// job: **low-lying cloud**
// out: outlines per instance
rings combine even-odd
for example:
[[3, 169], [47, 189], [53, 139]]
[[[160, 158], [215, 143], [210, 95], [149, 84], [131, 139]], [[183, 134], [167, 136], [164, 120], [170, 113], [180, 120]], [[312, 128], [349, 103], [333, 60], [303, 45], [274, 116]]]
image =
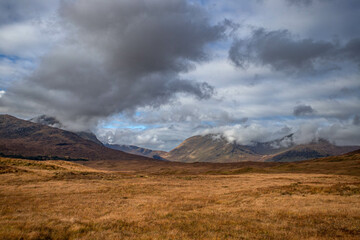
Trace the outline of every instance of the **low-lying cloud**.
[[[240, 125], [218, 127], [206, 130], [202, 132], [203, 135], [210, 134], [217, 134], [223, 136], [227, 141], [231, 143], [235, 142], [241, 145], [253, 145], [258, 142], [267, 142], [275, 140], [283, 139], [284, 142], [277, 143], [284, 146], [305, 144], [323, 139], [337, 145], [360, 145], [360, 126], [345, 122], [338, 122], [324, 126], [321, 121], [315, 121], [313, 122], [305, 122], [297, 126], [298, 125], [290, 126], [281, 124], [281, 125], [266, 126], [255, 123]], [[285, 137], [292, 134], [291, 139]]]

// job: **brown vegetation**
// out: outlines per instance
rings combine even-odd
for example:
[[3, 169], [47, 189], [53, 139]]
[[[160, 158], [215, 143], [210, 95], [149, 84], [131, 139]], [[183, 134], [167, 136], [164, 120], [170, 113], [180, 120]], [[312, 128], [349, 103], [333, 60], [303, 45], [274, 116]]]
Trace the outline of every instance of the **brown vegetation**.
[[111, 160], [79, 162], [84, 165], [101, 170], [114, 171], [118, 171], [124, 173], [138, 173], [162, 175], [171, 174], [180, 174], [184, 175], [189, 174], [197, 174], [228, 175], [248, 173], [303, 173], [349, 175], [360, 176], [360, 150], [358, 151], [342, 155], [297, 162], [284, 163], [276, 162], [248, 162], [226, 163], [182, 163], [158, 161], [150, 161], [146, 162], [142, 161], [111, 161]]
[[[310, 173], [280, 173], [290, 171], [289, 165], [279, 164], [267, 167], [248, 167], [236, 168], [236, 173], [228, 167], [226, 175], [210, 171], [209, 165], [202, 165], [201, 170], [196, 174], [177, 173], [176, 167], [170, 165], [169, 170], [157, 172], [143, 170], [124, 173], [97, 170], [73, 163], [61, 161], [35, 161], [0, 158], [0, 239], [7, 239], [360, 239], [360, 174], [352, 174], [357, 176]], [[344, 166], [355, 159], [328, 159], [306, 163], [320, 164], [341, 162]], [[298, 164], [298, 170], [306, 172], [305, 165]], [[254, 169], [266, 171], [274, 173], [253, 173]]]

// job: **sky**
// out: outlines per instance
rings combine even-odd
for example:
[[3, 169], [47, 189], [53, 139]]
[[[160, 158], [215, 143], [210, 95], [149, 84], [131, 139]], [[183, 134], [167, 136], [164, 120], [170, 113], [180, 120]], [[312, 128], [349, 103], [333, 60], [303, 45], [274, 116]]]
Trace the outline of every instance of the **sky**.
[[221, 134], [231, 142], [235, 141], [240, 144], [249, 144], [277, 139], [293, 133], [296, 144], [306, 143], [322, 138], [338, 145], [360, 145], [360, 27], [360, 1], [352, 0], [172, 0], [0, 0], [0, 113], [28, 119], [44, 114], [57, 118], [67, 130], [76, 131], [91, 130], [102, 142], [133, 145], [160, 150], [171, 150], [187, 138], [199, 134]]

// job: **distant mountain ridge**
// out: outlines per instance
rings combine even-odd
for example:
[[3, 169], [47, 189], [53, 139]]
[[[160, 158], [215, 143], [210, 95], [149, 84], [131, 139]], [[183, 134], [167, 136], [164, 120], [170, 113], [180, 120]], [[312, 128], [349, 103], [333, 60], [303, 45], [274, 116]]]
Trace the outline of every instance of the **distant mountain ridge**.
[[191, 137], [182, 142], [179, 146], [167, 153], [161, 154], [160, 156], [171, 161], [186, 162], [211, 162], [222, 163], [247, 161], [286, 162], [297, 161], [330, 156], [339, 155], [359, 149], [359, 146], [336, 146], [327, 141], [322, 139], [306, 144], [297, 145], [294, 143], [292, 134], [276, 140], [262, 143], [258, 142], [251, 145], [240, 145], [235, 142], [229, 143], [224, 137], [213, 134], [207, 134], [209, 135], [200, 136], [200, 135]]
[[106, 147], [117, 150], [123, 151], [129, 153], [152, 158], [159, 160], [167, 160], [164, 158], [160, 156], [166, 153], [165, 151], [154, 150], [143, 148], [137, 146], [131, 145], [110, 144], [109, 144], [105, 144]]

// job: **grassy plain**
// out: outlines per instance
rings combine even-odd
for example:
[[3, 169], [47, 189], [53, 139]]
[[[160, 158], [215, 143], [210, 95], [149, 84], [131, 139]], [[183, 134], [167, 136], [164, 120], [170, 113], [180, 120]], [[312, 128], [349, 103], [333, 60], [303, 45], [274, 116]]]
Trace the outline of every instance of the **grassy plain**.
[[[360, 239], [360, 176], [354, 171], [348, 176], [343, 168], [339, 174], [321, 174], [311, 168], [308, 174], [304, 165], [275, 165], [270, 168], [238, 168], [234, 170], [224, 169], [217, 172], [202, 165], [201, 170], [194, 173], [169, 166], [158, 169], [136, 171], [112, 172], [104, 170], [98, 170], [73, 163], [61, 161], [36, 161], [0, 158], [0, 239], [7, 239]], [[299, 172], [289, 172], [295, 168]], [[333, 159], [329, 164], [338, 162]]]

